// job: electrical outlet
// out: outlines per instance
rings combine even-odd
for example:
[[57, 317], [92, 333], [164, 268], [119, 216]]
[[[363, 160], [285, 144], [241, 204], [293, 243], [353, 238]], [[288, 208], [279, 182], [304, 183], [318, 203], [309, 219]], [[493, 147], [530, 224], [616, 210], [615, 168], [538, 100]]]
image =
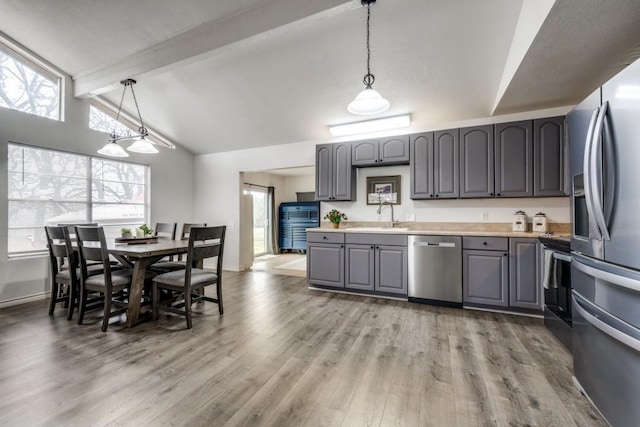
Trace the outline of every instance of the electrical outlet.
[[415, 221], [415, 214], [411, 213], [412, 214], [407, 214], [406, 217], [406, 221]]
[[489, 220], [489, 216], [488, 212], [484, 211], [482, 212], [481, 213], [481, 221], [483, 222], [487, 222]]

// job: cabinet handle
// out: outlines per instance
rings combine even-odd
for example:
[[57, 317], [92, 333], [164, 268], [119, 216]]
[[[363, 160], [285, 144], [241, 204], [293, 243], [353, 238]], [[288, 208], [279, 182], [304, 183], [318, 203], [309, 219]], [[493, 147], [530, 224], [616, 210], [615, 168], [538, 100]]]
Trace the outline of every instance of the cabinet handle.
[[432, 198], [433, 198], [433, 194], [430, 194], [429, 197]]
[[371, 246], [371, 249], [374, 249], [374, 246]]
[[508, 253], [504, 253], [504, 256], [508, 256]]
[[328, 238], [325, 236], [323, 236], [323, 239], [325, 240]]
[[340, 248], [344, 248], [344, 245], [340, 245]]
[[376, 249], [379, 249], [379, 246], [376, 246]]
[[439, 193], [438, 195], [437, 193], [435, 197], [438, 198], [439, 197]]
[[492, 196], [495, 194], [492, 192], [490, 192], [489, 195]]
[[[487, 242], [483, 242], [483, 245], [487, 245], [488, 243]], [[325, 238], [326, 238], [326, 237], [325, 236]]]
[[373, 161], [377, 163], [379, 161], [377, 159]]
[[499, 193], [498, 193], [495, 195], [499, 197], [502, 195]]

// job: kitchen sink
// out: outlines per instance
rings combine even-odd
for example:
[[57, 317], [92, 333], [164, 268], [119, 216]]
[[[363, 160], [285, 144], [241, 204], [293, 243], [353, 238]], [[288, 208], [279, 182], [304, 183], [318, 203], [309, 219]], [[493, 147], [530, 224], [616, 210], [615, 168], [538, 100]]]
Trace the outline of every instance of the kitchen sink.
[[349, 231], [361, 231], [368, 232], [366, 231], [376, 232], [380, 232], [403, 231], [408, 231], [409, 229], [410, 228], [394, 227], [347, 227], [346, 230]]

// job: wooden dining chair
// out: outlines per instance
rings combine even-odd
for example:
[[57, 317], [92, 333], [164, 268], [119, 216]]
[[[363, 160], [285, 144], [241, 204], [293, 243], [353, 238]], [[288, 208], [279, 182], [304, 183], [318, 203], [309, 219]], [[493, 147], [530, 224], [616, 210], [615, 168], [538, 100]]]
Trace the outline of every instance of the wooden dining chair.
[[[103, 228], [94, 226], [76, 226], [76, 232], [80, 266], [80, 299], [78, 324], [82, 324], [87, 306], [89, 293], [98, 293], [104, 295], [102, 331], [106, 332], [110, 317], [125, 312], [128, 304], [124, 300], [125, 296], [123, 290], [130, 288], [133, 271], [129, 269], [123, 270], [114, 270], [111, 265]], [[101, 263], [103, 270], [102, 274], [89, 275], [89, 264], [93, 260]], [[112, 305], [117, 307], [115, 311], [110, 310]]]
[[68, 321], [72, 318], [78, 287], [77, 266], [77, 258], [71, 245], [67, 228], [63, 226], [45, 226], [46, 236], [49, 254], [50, 262], [51, 294], [49, 309], [49, 315], [53, 315], [57, 304], [63, 301], [68, 309]]
[[166, 239], [175, 240], [177, 227], [177, 223], [162, 223], [158, 222], [155, 226], [154, 235], [160, 239]]
[[[150, 270], [159, 274], [167, 273], [172, 271], [183, 270], [186, 268], [186, 264], [183, 259], [183, 255], [181, 254], [177, 256], [177, 261], [173, 261], [173, 257], [168, 261], [161, 261], [154, 264], [150, 267]], [[180, 240], [189, 240], [190, 231], [192, 227], [206, 227], [206, 223], [197, 224], [195, 223], [184, 223], [181, 231]]]
[[[210, 301], [218, 304], [219, 314], [223, 315], [222, 282], [222, 265], [226, 226], [219, 226], [215, 227], [191, 227], [187, 252], [186, 267], [183, 271], [174, 271], [158, 275], [153, 280], [153, 318], [157, 320], [159, 311], [168, 311], [186, 316], [187, 328], [192, 328], [191, 304], [198, 301]], [[173, 305], [164, 306], [160, 304], [159, 292], [163, 289], [182, 294], [183, 301]], [[215, 271], [203, 268], [196, 268], [204, 259], [218, 257]], [[206, 297], [203, 291], [205, 286], [216, 284], [217, 298]], [[184, 310], [179, 309], [184, 306]]]

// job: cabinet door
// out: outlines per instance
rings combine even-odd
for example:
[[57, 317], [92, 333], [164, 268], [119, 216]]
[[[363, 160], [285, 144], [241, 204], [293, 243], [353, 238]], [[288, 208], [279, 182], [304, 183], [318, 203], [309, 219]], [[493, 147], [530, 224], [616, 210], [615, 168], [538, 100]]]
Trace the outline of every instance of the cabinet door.
[[345, 288], [370, 291], [374, 291], [374, 278], [375, 274], [374, 265], [374, 255], [375, 251], [373, 245], [357, 245], [347, 244], [345, 247], [345, 264], [346, 262]]
[[518, 122], [495, 124], [495, 197], [533, 197], [533, 124], [531, 120]]
[[352, 166], [376, 166], [379, 160], [379, 151], [378, 153], [379, 144], [379, 140], [368, 140], [364, 141], [352, 142]]
[[467, 198], [494, 197], [494, 149], [493, 126], [487, 125], [460, 129], [460, 142], [461, 146], [460, 165], [460, 198]]
[[351, 158], [352, 153], [351, 148], [351, 144], [347, 143], [343, 143], [339, 144], [333, 144], [333, 162], [332, 166], [334, 183], [333, 188], [333, 200], [352, 200], [356, 198], [355, 186], [355, 182]]
[[403, 295], [407, 295], [408, 271], [407, 246], [398, 246], [376, 245], [375, 250], [375, 291]]
[[321, 201], [331, 200], [333, 196], [333, 148], [332, 144], [322, 144], [320, 145], [316, 145], [316, 184], [315, 199]]
[[509, 304], [508, 291], [508, 253], [499, 251], [463, 250], [463, 302], [480, 304], [494, 306], [507, 307]]
[[436, 198], [458, 198], [459, 194], [459, 140], [458, 129], [450, 129], [452, 130], [438, 131], [434, 133], [434, 194]]
[[564, 132], [564, 117], [553, 117], [555, 118], [539, 119], [534, 121], [534, 196], [564, 196], [568, 194], [565, 178], [565, 155]]
[[434, 135], [432, 131], [425, 133], [412, 135], [410, 145], [411, 151], [410, 174], [411, 199], [428, 199], [433, 197], [433, 139]]
[[379, 144], [379, 164], [388, 165], [392, 165], [409, 164], [410, 157], [409, 152], [409, 135], [404, 135], [402, 136], [394, 137], [386, 139], [382, 139]]
[[535, 309], [542, 309], [542, 291], [539, 285], [538, 274], [538, 254], [537, 239], [525, 238], [510, 238], [510, 263], [509, 270], [510, 274], [509, 285], [509, 298], [510, 306], [517, 307]]
[[308, 269], [307, 277], [310, 284], [344, 288], [344, 245], [340, 244], [314, 244], [307, 245]]

